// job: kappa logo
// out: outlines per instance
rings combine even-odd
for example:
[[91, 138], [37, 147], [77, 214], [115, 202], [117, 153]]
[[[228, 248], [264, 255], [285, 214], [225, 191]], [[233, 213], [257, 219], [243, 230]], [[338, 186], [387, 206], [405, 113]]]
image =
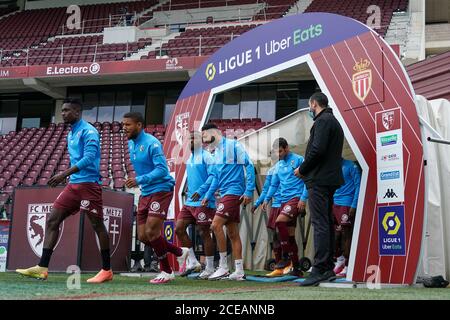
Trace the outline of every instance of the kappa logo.
[[224, 204], [222, 203], [220, 203], [217, 208], [217, 211], [223, 211], [224, 207]]
[[89, 207], [90, 203], [90, 201], [88, 200], [82, 200], [81, 203], [81, 209], [87, 209]]
[[372, 74], [371, 69], [367, 69], [371, 64], [369, 60], [360, 58], [362, 59], [354, 65], [353, 70], [357, 73], [353, 73], [352, 82], [353, 91], [356, 97], [363, 103], [367, 96], [371, 89], [372, 81]]
[[382, 198], [384, 199], [386, 198], [391, 199], [398, 198], [398, 197], [394, 191], [394, 189], [390, 188], [392, 189], [387, 189], [387, 191], [384, 197]]
[[205, 221], [206, 219], [206, 214], [204, 212], [200, 212], [198, 216], [199, 221]]
[[156, 212], [157, 211], [160, 209], [160, 203], [156, 201], [155, 201], [153, 202], [152, 202], [150, 207], [152, 211]]
[[142, 152], [144, 151], [144, 145], [140, 145], [139, 149], [141, 153]]
[[384, 112], [382, 115], [382, 123], [384, 127], [386, 130], [390, 130], [393, 127], [394, 123], [394, 115], [395, 115], [394, 111], [387, 111], [389, 112]]

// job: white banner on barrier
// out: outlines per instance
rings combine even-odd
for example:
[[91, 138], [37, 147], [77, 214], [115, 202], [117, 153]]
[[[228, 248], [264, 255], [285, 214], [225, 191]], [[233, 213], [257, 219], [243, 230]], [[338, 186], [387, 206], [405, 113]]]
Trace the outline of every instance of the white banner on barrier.
[[376, 130], [377, 175], [377, 187], [378, 203], [383, 204], [397, 202], [404, 202], [404, 183], [403, 166], [404, 162], [403, 155], [403, 140], [401, 124], [401, 115], [400, 108], [388, 110], [376, 114], [377, 121]]

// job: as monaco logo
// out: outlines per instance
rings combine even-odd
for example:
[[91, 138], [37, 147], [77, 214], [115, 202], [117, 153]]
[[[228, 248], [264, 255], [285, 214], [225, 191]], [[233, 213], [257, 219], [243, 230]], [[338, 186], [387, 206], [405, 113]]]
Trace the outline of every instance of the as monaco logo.
[[386, 130], [390, 130], [393, 127], [394, 123], [394, 111], [387, 111], [389, 112], [384, 112], [382, 115], [382, 123], [384, 127]]
[[188, 121], [190, 114], [189, 112], [185, 112], [187, 113], [180, 114], [176, 116], [175, 135], [176, 140], [181, 147], [183, 144], [183, 137], [187, 136], [189, 132], [189, 126]]
[[352, 82], [353, 91], [357, 98], [362, 102], [364, 101], [370, 91], [372, 83], [372, 74], [371, 69], [368, 69], [371, 63], [366, 59], [362, 59], [356, 63], [353, 69], [357, 73], [353, 73]]
[[[122, 223], [123, 209], [119, 208], [104, 206], [103, 209], [103, 222], [107, 231], [108, 231], [110, 243], [110, 247], [111, 257], [112, 257], [117, 249], [120, 242], [120, 238], [122, 233]], [[97, 245], [100, 251], [100, 246], [99, 241], [97, 235], [96, 237]]]
[[[51, 214], [52, 207], [52, 203], [47, 203], [45, 204], [28, 204], [27, 225], [27, 236], [28, 242], [31, 248], [35, 254], [41, 258], [45, 234], [47, 215]], [[58, 245], [62, 236], [64, 228], [64, 221], [60, 226], [59, 231], [59, 235], [55, 249]]]

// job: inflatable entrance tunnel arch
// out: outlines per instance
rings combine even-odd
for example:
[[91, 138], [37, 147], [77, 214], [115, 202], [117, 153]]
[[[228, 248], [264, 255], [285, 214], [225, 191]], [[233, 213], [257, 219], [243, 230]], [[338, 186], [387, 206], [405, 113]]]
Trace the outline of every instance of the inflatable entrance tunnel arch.
[[221, 48], [200, 67], [184, 89], [177, 103], [168, 128], [164, 147], [171, 169], [177, 180], [175, 206], [179, 211], [182, 188], [185, 182], [185, 164], [174, 150], [181, 149], [183, 132], [187, 129], [199, 129], [207, 118], [213, 95], [287, 69], [302, 63], [307, 63], [322, 91], [329, 97], [330, 103], [345, 132], [345, 136], [363, 169], [363, 174], [350, 260], [348, 278], [358, 282], [364, 282], [374, 278], [374, 270], [379, 270], [380, 283], [410, 284], [414, 282], [419, 259], [423, 231], [424, 211], [424, 181], [423, 148], [413, 90], [403, 66], [390, 47], [378, 34], [358, 21], [338, 15], [323, 13], [309, 13], [282, 18], [260, 26], [242, 35]]

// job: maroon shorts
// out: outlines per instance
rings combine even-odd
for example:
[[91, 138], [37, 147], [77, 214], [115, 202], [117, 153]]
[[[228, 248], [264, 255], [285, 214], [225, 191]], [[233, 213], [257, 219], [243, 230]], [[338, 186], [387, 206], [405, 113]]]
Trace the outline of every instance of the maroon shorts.
[[239, 223], [240, 221], [240, 205], [241, 203], [240, 196], [234, 195], [226, 195], [220, 199], [215, 215], [222, 217], [228, 220], [229, 221]]
[[68, 184], [58, 196], [53, 205], [54, 208], [70, 212], [70, 214], [75, 214], [81, 211], [96, 217], [103, 218], [102, 188], [98, 183], [81, 183], [79, 184]]
[[201, 207], [196, 207], [188, 206], [184, 205], [181, 210], [177, 218], [177, 219], [186, 220], [190, 220], [190, 221], [194, 220], [197, 225], [209, 225], [211, 224], [215, 214], [215, 209], [214, 209], [207, 207], [199, 206]]
[[349, 214], [350, 207], [345, 206], [333, 205], [333, 213], [335, 220], [336, 227], [345, 226], [351, 226], [353, 223], [352, 219], [350, 219]]
[[300, 213], [301, 215], [301, 213], [298, 209], [298, 204], [300, 200], [300, 198], [296, 197], [294, 198], [293, 198], [287, 202], [282, 204], [280, 214], [284, 215], [290, 218], [290, 223], [289, 221], [288, 226], [296, 226], [297, 218]]
[[275, 208], [272, 207], [270, 212], [267, 224], [267, 228], [274, 230], [276, 230], [276, 222], [277, 218], [281, 211], [281, 207]]
[[137, 221], [138, 225], [146, 224], [148, 217], [156, 217], [165, 220], [173, 197], [173, 191], [169, 192], [159, 192], [146, 196], [141, 196], [138, 204]]

